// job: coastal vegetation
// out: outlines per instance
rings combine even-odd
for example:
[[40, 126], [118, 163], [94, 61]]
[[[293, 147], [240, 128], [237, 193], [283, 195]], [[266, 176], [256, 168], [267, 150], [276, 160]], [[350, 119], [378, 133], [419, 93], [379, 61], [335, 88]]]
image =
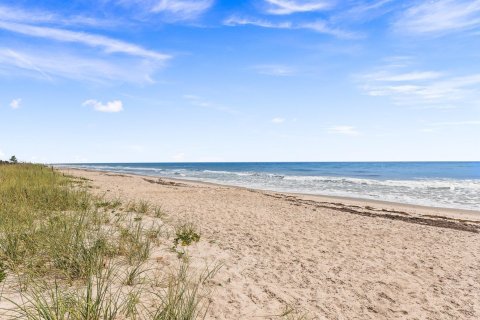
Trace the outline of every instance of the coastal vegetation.
[[[208, 291], [204, 284], [218, 271], [217, 267], [197, 273], [191, 270], [185, 250], [175, 270], [155, 263], [160, 257], [153, 258], [151, 249], [162, 246], [171, 247], [172, 242], [183, 247], [199, 241], [200, 235], [192, 223], [185, 227], [175, 228], [166, 224], [159, 218], [165, 215], [164, 211], [144, 201], [122, 203], [122, 199], [111, 199], [95, 196], [89, 191], [89, 180], [64, 175], [47, 166], [28, 164], [0, 165], [0, 294], [1, 318], [46, 319], [158, 319], [195, 319], [203, 317], [208, 307]], [[175, 239], [169, 237], [177, 231]]]

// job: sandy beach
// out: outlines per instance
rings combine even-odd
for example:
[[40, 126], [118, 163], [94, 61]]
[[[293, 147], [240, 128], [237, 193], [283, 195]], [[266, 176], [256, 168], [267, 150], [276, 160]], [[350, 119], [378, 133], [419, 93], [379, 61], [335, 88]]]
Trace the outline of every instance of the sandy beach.
[[332, 320], [337, 319], [480, 320], [480, 0], [250, 0], [246, 1], [194, 0], [35, 0], [0, 0], [0, 320]]
[[[480, 212], [430, 208], [362, 200], [296, 195], [159, 178], [71, 169], [61, 169], [64, 173], [89, 179], [94, 193], [111, 198], [145, 200], [162, 207], [170, 221], [187, 220], [196, 224], [201, 231], [201, 241], [188, 250], [193, 263], [199, 266], [216, 262], [224, 264], [212, 282], [211, 303], [207, 319], [274, 319], [288, 304], [304, 312], [314, 319], [480, 319]], [[151, 261], [158, 261], [163, 252], [157, 252]]]

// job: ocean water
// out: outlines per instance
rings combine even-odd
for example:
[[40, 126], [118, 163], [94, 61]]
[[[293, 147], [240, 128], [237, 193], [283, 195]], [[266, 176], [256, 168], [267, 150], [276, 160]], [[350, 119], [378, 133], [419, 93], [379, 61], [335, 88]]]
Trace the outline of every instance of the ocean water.
[[304, 162], [300, 163], [111, 163], [63, 164], [58, 166], [62, 166], [171, 178], [177, 178], [268, 190], [312, 194], [354, 197], [440, 207], [480, 210], [480, 162], [358, 162], [354, 163], [338, 162]]

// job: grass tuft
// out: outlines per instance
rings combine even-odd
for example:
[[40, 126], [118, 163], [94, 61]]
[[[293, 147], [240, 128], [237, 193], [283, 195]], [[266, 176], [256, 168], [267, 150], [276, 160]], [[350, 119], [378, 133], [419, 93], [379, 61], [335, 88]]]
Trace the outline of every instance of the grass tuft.
[[127, 203], [126, 209], [127, 211], [141, 214], [145, 214], [149, 213], [152, 206], [148, 201], [142, 200], [138, 200], [140, 201], [131, 201]]
[[142, 262], [146, 260], [150, 255], [150, 251], [152, 246], [152, 242], [147, 235], [147, 231], [140, 222], [136, 221], [133, 223], [131, 223], [125, 227], [120, 225], [119, 247], [119, 251], [120, 255], [125, 256], [129, 264], [133, 264], [137, 262]]
[[151, 313], [149, 318], [153, 320], [198, 319], [204, 319], [209, 306], [209, 300], [204, 298], [209, 294], [203, 292], [203, 284], [219, 270], [214, 268], [215, 272], [207, 270], [197, 277], [190, 275], [188, 263], [182, 261], [176, 274], [171, 275], [168, 279], [168, 283], [166, 289], [154, 293], [157, 298], [160, 302], [155, 310]]

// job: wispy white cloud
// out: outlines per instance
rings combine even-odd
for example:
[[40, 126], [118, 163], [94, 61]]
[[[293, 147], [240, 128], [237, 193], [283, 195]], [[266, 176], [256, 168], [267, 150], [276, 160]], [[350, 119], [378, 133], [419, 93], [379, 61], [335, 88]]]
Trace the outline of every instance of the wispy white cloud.
[[358, 79], [362, 82], [361, 87], [369, 96], [383, 96], [392, 98], [395, 103], [401, 105], [405, 105], [440, 108], [451, 108], [467, 104], [475, 103], [480, 100], [480, 74], [459, 75], [453, 76], [447, 73], [435, 71], [404, 71], [409, 65], [403, 65], [399, 67], [385, 66], [374, 72], [361, 75]]
[[11, 104], [9, 104], [12, 109], [16, 109], [20, 108], [22, 100], [21, 98], [16, 98], [18, 99], [14, 99], [9, 103]]
[[265, 0], [267, 5], [266, 12], [270, 14], [281, 15], [287, 15], [295, 13], [307, 12], [318, 11], [328, 9], [333, 6], [333, 1], [325, 0]]
[[215, 2], [214, 0], [116, 0], [116, 2], [122, 5], [135, 8], [137, 10], [153, 14], [162, 14], [164, 19], [168, 21], [190, 20], [198, 18], [213, 6]]
[[332, 134], [337, 134], [351, 136], [358, 136], [360, 133], [355, 127], [351, 126], [343, 125], [338, 125], [340, 126], [335, 126], [328, 128], [328, 132]]
[[110, 113], [114, 113], [119, 112], [123, 110], [123, 105], [122, 101], [118, 100], [114, 100], [106, 103], [105, 104], [96, 100], [92, 99], [86, 101], [81, 105], [85, 106], [88, 106], [93, 107], [95, 111]]
[[0, 148], [0, 159], [5, 159], [5, 154]]
[[268, 20], [253, 18], [243, 18], [235, 16], [231, 16], [223, 21], [223, 24], [227, 26], [244, 26], [248, 25], [266, 28], [281, 29], [293, 29], [293, 24], [290, 22], [280, 22], [280, 23], [268, 21]]
[[480, 0], [439, 0], [435, 1], [421, 1], [417, 4], [411, 7], [402, 14], [395, 23], [395, 27], [398, 31], [419, 34], [424, 34], [441, 33], [474, 29], [480, 27]]
[[281, 124], [285, 122], [287, 120], [285, 119], [280, 117], [276, 117], [272, 119], [271, 122], [275, 124]]
[[278, 76], [290, 76], [295, 74], [296, 73], [296, 69], [290, 66], [285, 65], [273, 64], [268, 64], [266, 65], [259, 65], [253, 66], [253, 69], [257, 71], [258, 73], [263, 75]]
[[[70, 79], [80, 81], [85, 81], [101, 83], [123, 82], [138, 83], [150, 83], [154, 82], [152, 78], [154, 73], [163, 65], [154, 62], [142, 61], [137, 61], [134, 59], [103, 59], [93, 58], [89, 56], [82, 56], [67, 54], [48, 48], [38, 47], [33, 51], [23, 51], [0, 47], [0, 74], [4, 74], [12, 76], [24, 76], [41, 79], [49, 81], [53, 81], [57, 78]], [[128, 68], [124, 67], [128, 64]]]
[[64, 42], [68, 42], [79, 43], [88, 46], [101, 48], [108, 53], [120, 53], [144, 58], [153, 59], [159, 61], [164, 61], [171, 58], [169, 55], [146, 49], [130, 43], [99, 35], [89, 33], [72, 31], [63, 29], [29, 25], [25, 24], [5, 22], [0, 22], [0, 29], [2, 29], [32, 37], [39, 37]]
[[196, 18], [202, 14], [206, 11], [213, 5], [214, 1], [212, 0], [161, 0], [152, 7], [151, 11], [156, 13], [159, 12], [165, 12], [171, 14], [180, 19], [185, 20]]
[[478, 87], [480, 86], [480, 74], [447, 78], [442, 80], [431, 82], [414, 84], [410, 83], [400, 84], [393, 84], [384, 82], [369, 84], [364, 87], [368, 94], [374, 96], [388, 96], [393, 98], [395, 102], [399, 104], [416, 105], [428, 105], [441, 108], [449, 107], [453, 107], [458, 104], [469, 103], [473, 101], [478, 101], [480, 94]]
[[[15, 49], [7, 48], [0, 48], [0, 73], [16, 76], [26, 75], [53, 81], [56, 77], [99, 82], [124, 82], [153, 83], [152, 75], [165, 65], [166, 61], [170, 59], [170, 55], [147, 49], [125, 41], [93, 33], [74, 31], [56, 27], [49, 27], [41, 25], [32, 25], [38, 23], [61, 24], [68, 19], [72, 22], [74, 18], [67, 18], [63, 20], [56, 14], [45, 12], [43, 16], [38, 12], [34, 10], [30, 12], [20, 9], [10, 11], [0, 5], [0, 29], [30, 37], [41, 38], [50, 42], [40, 45], [36, 45], [34, 50], [29, 48], [28, 42], [23, 45], [23, 49], [17, 44]], [[53, 42], [78, 44], [85, 47], [76, 48], [74, 55], [60, 46], [56, 46]], [[15, 22], [11, 21], [25, 21], [29, 24]]]
[[[104, 27], [112, 27], [118, 25], [120, 21], [112, 20], [107, 20], [94, 17], [79, 15], [60, 15], [56, 13], [44, 10], [30, 8], [27, 10], [17, 6], [10, 6], [0, 5], [0, 20], [2, 21], [17, 22], [35, 24], [50, 24], [68, 26]], [[121, 22], [125, 25], [125, 20]]]
[[393, 11], [397, 8], [398, 4], [397, 0], [362, 0], [358, 1], [349, 1], [347, 5], [340, 10], [338, 10], [331, 15], [330, 19], [334, 21], [340, 21], [349, 23], [356, 22], [363, 22], [371, 20], [377, 18]]
[[321, 20], [317, 20], [317, 21], [299, 24], [296, 28], [302, 29], [306, 29], [314, 31], [320, 33], [331, 35], [340, 38], [351, 39], [355, 39], [364, 37], [364, 35], [360, 33], [343, 30], [342, 29], [330, 26], [326, 21]]
[[362, 35], [354, 32], [347, 31], [330, 26], [326, 21], [318, 20], [311, 22], [294, 23], [290, 21], [278, 22], [274, 22], [262, 19], [252, 18], [243, 18], [235, 16], [231, 16], [223, 21], [224, 25], [233, 27], [238, 26], [252, 26], [275, 29], [300, 29], [309, 30], [315, 32], [334, 36], [340, 38], [357, 38], [362, 37]]
[[[39, 63], [38, 56], [33, 57], [23, 53], [18, 52], [8, 48], [0, 48], [0, 70], [7, 70], [11, 68], [32, 71], [36, 75], [38, 75], [47, 80], [51, 80], [51, 78], [43, 69], [45, 61]], [[51, 61], [52, 62], [47, 64], [52, 67], [58, 67], [58, 61], [55, 62]]]

